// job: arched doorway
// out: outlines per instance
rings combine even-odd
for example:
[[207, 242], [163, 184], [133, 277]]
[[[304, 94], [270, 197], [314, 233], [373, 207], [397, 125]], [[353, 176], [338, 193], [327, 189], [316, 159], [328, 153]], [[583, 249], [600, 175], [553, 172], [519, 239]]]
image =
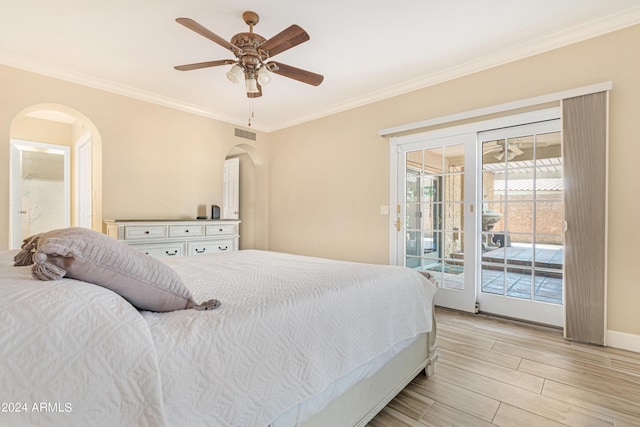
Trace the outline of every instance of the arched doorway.
[[[25, 236], [65, 226], [84, 226], [101, 232], [102, 226], [102, 141], [95, 125], [83, 114], [67, 106], [58, 104], [37, 104], [23, 110], [13, 119], [10, 130], [11, 157], [10, 162], [10, 213], [9, 217], [10, 239], [10, 248], [17, 248]], [[64, 162], [57, 158], [57, 151], [69, 153]], [[66, 214], [56, 215], [46, 215], [50, 211], [63, 209]]]
[[239, 195], [240, 207], [239, 211], [240, 227], [240, 249], [267, 249], [267, 220], [266, 216], [267, 208], [267, 180], [265, 163], [259, 151], [252, 145], [243, 143], [233, 146], [228, 152], [225, 159], [239, 158]]

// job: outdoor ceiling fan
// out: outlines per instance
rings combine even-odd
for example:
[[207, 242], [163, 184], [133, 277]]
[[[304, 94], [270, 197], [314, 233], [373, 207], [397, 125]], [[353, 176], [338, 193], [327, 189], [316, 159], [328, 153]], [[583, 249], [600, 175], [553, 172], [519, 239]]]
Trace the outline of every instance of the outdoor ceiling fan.
[[495, 141], [496, 145], [483, 152], [484, 155], [495, 153], [493, 155], [497, 160], [502, 161], [507, 154], [507, 160], [511, 160], [516, 157], [524, 153], [515, 143], [510, 143], [505, 147], [505, 140], [499, 140]]
[[227, 78], [236, 84], [244, 77], [247, 97], [252, 98], [260, 97], [262, 93], [262, 86], [269, 84], [271, 80], [271, 72], [317, 87], [323, 80], [324, 76], [312, 72], [274, 61], [268, 60], [276, 55], [300, 44], [310, 39], [309, 35], [300, 27], [294, 24], [269, 39], [253, 32], [253, 28], [259, 21], [258, 13], [247, 11], [242, 15], [245, 22], [249, 27], [249, 32], [240, 32], [227, 41], [190, 18], [177, 18], [176, 22], [220, 45], [234, 54], [237, 59], [225, 59], [175, 66], [175, 70], [186, 71], [224, 65], [232, 65], [231, 69], [226, 73]]

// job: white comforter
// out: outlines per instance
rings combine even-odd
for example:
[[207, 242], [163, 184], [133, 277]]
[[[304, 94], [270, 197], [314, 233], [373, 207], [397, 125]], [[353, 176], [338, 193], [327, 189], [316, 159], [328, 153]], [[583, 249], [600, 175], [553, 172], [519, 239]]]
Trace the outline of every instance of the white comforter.
[[149, 329], [138, 311], [118, 295], [102, 287], [70, 279], [63, 279], [53, 282], [42, 282], [32, 278], [30, 267], [13, 267], [13, 255], [18, 251], [0, 252], [0, 405], [0, 426], [165, 426], [161, 385], [156, 354]]
[[72, 404], [72, 411], [52, 413], [0, 413], [0, 425], [141, 425], [266, 426], [282, 412], [323, 390], [331, 381], [350, 372], [353, 368], [388, 350], [395, 343], [431, 330], [431, 301], [436, 288], [419, 274], [404, 268], [342, 262], [257, 251], [238, 252], [171, 259], [166, 261], [179, 273], [199, 301], [217, 297], [223, 304], [218, 310], [203, 312], [189, 310], [166, 313], [138, 312], [118, 296], [102, 288], [66, 279], [54, 284], [30, 280], [28, 267], [12, 267], [3, 256], [0, 267], [0, 322], [2, 329], [0, 349], [0, 396], [3, 402]]

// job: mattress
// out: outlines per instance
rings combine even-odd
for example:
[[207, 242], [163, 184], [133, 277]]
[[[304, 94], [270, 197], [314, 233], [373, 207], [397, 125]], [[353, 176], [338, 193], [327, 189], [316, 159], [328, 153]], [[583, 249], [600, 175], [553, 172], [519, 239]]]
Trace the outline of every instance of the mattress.
[[180, 276], [197, 300], [220, 299], [222, 307], [211, 311], [182, 310], [168, 313], [139, 312], [116, 293], [91, 283], [65, 278], [48, 283], [32, 279], [29, 267], [13, 267], [12, 257], [17, 251], [0, 251], [0, 400], [12, 403], [11, 412], [0, 412], [0, 425], [81, 426], [93, 424], [151, 426], [175, 425], [240, 427], [291, 426], [311, 416], [353, 384], [373, 374], [396, 353], [432, 327], [432, 301], [436, 288], [420, 274], [403, 267], [360, 264], [260, 251], [243, 251], [170, 259], [166, 261]]
[[354, 263], [262, 251], [240, 251], [226, 253], [168, 259], [167, 263], [179, 273], [197, 300], [220, 299], [222, 306], [210, 313], [143, 313], [155, 343], [162, 380], [166, 417], [170, 425], [266, 426], [290, 409], [327, 389], [333, 381], [346, 376], [359, 366], [389, 351], [397, 344], [431, 330], [432, 302], [436, 287], [421, 275], [405, 267]]

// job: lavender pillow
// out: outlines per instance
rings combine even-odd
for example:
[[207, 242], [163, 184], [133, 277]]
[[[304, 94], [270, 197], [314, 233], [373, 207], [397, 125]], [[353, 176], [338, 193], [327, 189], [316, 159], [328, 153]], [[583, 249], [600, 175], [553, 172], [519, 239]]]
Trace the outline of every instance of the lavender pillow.
[[85, 228], [73, 227], [43, 233], [37, 240], [37, 248], [33, 256], [32, 274], [38, 280], [52, 280], [67, 277], [95, 284], [116, 292], [140, 310], [162, 312], [193, 308], [201, 310], [209, 310], [219, 306], [219, 300], [211, 300], [201, 304], [195, 303], [191, 293], [176, 272], [163, 262], [108, 236]]

